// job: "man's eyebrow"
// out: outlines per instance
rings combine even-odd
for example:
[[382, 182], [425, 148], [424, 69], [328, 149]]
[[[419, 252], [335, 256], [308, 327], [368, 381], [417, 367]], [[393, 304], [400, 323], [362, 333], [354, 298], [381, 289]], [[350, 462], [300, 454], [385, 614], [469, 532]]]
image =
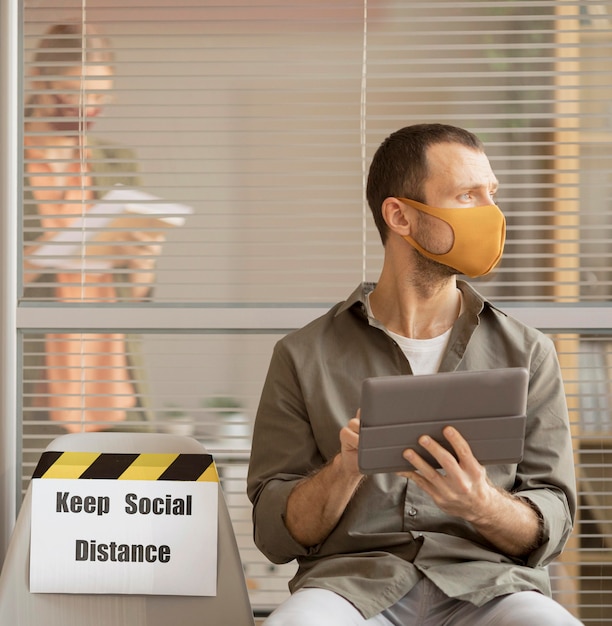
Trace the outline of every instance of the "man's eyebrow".
[[477, 182], [475, 181], [471, 182], [467, 181], [459, 184], [455, 186], [457, 190], [473, 190], [486, 188], [487, 189], [492, 189], [497, 191], [500, 185], [498, 180], [494, 179], [488, 183]]

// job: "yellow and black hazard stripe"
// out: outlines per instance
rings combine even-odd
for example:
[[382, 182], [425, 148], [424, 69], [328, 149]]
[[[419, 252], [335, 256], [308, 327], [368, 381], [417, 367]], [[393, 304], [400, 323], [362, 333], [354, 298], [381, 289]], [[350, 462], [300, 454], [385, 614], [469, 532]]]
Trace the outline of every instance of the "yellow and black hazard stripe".
[[137, 480], [179, 481], [218, 482], [219, 478], [212, 455], [206, 454], [151, 453], [136, 454], [87, 452], [63, 452], [49, 451], [42, 454], [32, 478], [94, 479]]

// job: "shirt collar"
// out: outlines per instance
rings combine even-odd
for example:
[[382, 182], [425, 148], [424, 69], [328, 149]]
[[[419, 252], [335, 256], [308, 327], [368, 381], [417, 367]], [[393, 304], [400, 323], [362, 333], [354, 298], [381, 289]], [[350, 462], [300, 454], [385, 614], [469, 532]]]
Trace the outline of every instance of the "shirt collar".
[[365, 303], [367, 294], [375, 289], [376, 283], [372, 282], [363, 282], [357, 287], [347, 299], [338, 308], [335, 315], [336, 317], [345, 311], [350, 309], [360, 303], [362, 312], [365, 314]]
[[[488, 307], [497, 309], [485, 298], [481, 295], [467, 282], [459, 279], [456, 286], [463, 292], [465, 312], [469, 312], [479, 317], [484, 309]], [[365, 302], [367, 294], [375, 289], [376, 283], [372, 282], [362, 282], [338, 308], [335, 314], [337, 316], [359, 304], [362, 312], [365, 316]]]

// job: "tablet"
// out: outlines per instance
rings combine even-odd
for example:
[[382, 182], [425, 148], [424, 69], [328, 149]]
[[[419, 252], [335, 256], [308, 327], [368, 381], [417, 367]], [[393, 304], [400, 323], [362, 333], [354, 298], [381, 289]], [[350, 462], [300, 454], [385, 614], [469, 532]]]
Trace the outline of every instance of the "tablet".
[[476, 458], [483, 464], [506, 464], [519, 462], [523, 455], [528, 383], [528, 371], [524, 368], [517, 367], [477, 371], [463, 371], [439, 373], [430, 375], [405, 375], [368, 378], [362, 382], [361, 409], [361, 420], [358, 456], [359, 470], [366, 474], [385, 472], [408, 471], [415, 468], [401, 456], [405, 448], [412, 448], [434, 467], [439, 467], [437, 461], [418, 444], [418, 439], [426, 433], [452, 453], [452, 448], [441, 432], [448, 425], [454, 426], [468, 442]]

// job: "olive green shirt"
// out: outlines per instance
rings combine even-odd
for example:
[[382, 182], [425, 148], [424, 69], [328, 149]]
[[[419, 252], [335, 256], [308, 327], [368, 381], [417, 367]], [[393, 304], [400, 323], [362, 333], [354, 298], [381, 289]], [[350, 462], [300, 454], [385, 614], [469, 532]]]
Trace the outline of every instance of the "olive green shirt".
[[445, 514], [410, 481], [391, 473], [366, 476], [335, 528], [321, 544], [308, 549], [294, 540], [283, 523], [288, 496], [298, 482], [333, 459], [340, 449], [339, 431], [358, 410], [362, 381], [367, 377], [413, 373], [403, 353], [376, 321], [367, 317], [364, 299], [372, 284], [361, 285], [349, 298], [303, 328], [287, 335], [275, 346], [256, 418], [248, 479], [248, 495], [253, 504], [254, 535], [257, 546], [274, 563], [285, 563], [297, 558], [298, 570], [289, 587], [292, 592], [305, 586], [331, 590], [351, 601], [366, 618], [376, 615], [406, 594], [423, 575], [448, 595], [480, 605], [497, 596], [521, 590], [537, 590], [550, 595], [550, 583], [545, 565], [560, 553], [572, 529], [576, 505], [575, 480], [567, 407], [557, 356], [551, 339], [500, 311], [463, 281], [457, 282], [464, 295], [464, 311], [455, 323], [439, 371], [525, 367], [530, 374], [524, 459], [518, 464], [486, 466], [488, 475], [495, 484], [530, 501], [542, 515], [542, 542], [525, 560], [502, 554], [465, 520]]

